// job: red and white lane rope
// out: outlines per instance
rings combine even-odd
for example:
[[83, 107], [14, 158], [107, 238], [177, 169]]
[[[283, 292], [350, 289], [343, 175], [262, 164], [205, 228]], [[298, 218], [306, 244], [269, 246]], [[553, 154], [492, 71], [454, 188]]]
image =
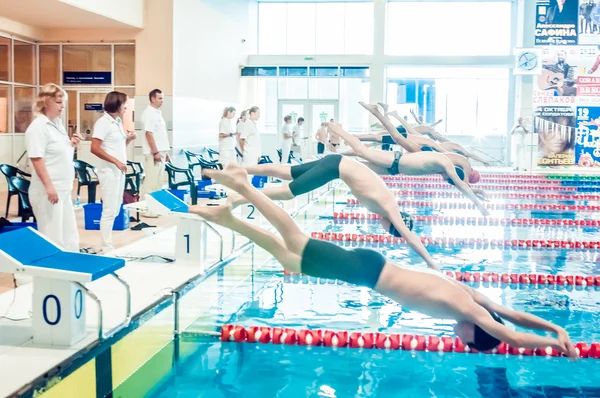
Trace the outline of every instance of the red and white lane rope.
[[[575, 250], [584, 251], [598, 251], [600, 248], [600, 241], [579, 241], [531, 239], [508, 240], [479, 238], [472, 238], [468, 239], [439, 237], [435, 238], [429, 237], [420, 237], [422, 243], [427, 246], [480, 249], [510, 249], [517, 250], [550, 248]], [[316, 239], [331, 241], [347, 242], [353, 244], [367, 244], [371, 243], [394, 244], [405, 243], [404, 238], [395, 237], [391, 235], [373, 234], [360, 234], [321, 232], [311, 232], [311, 238]]]
[[[259, 326], [244, 326], [227, 324], [221, 327], [220, 341], [225, 342], [238, 342], [285, 345], [338, 347], [339, 348], [353, 348], [433, 352], [478, 353], [478, 351], [467, 347], [459, 338], [406, 334], [391, 334], [364, 332], [358, 332], [323, 330], [314, 330]], [[551, 347], [541, 347], [537, 349], [527, 349], [512, 347], [503, 342], [498, 347], [483, 353], [487, 354], [525, 356], [563, 356], [557, 350]], [[593, 343], [589, 344], [580, 342], [575, 345], [579, 357], [586, 358], [600, 359], [600, 343]]]
[[[488, 191], [550, 191], [573, 192], [579, 192], [578, 187], [566, 186], [542, 186], [512, 185], [508, 184], [504, 185], [489, 185], [473, 184], [473, 188], [482, 189]], [[448, 190], [456, 188], [446, 182], [442, 183], [429, 183], [407, 182], [386, 182], [386, 185], [391, 188], [412, 188], [410, 189], [421, 188], [433, 189]]]
[[[545, 194], [523, 193], [486, 193], [486, 196], [491, 199], [524, 199], [547, 200], [559, 200], [582, 201], [600, 201], [600, 195], [570, 194]], [[450, 198], [465, 199], [464, 195], [462, 193], [454, 191], [421, 191], [399, 190], [391, 190], [396, 197], [415, 196], [437, 198]]]
[[[600, 211], [600, 206], [583, 205], [529, 204], [492, 203], [484, 203], [485, 208], [491, 210], [506, 210], [510, 211], [519, 210], [527, 211], [536, 210], [540, 211], [543, 210], [578, 211], [591, 211], [595, 212]], [[411, 200], [400, 200], [396, 203], [401, 206], [418, 207], [424, 207], [436, 209], [476, 209], [475, 205], [470, 202], [435, 202]], [[352, 206], [360, 205], [359, 200], [351, 197], [346, 200], [347, 205]]]
[[[506, 178], [482, 177], [480, 181], [483, 183], [492, 184], [533, 184], [540, 185], [561, 186], [563, 181], [557, 180], [553, 180], [541, 179], [535, 180], [524, 178]], [[398, 181], [425, 182], [431, 182], [444, 181], [441, 176], [437, 175], [420, 176], [400, 175], [393, 176], [389, 175], [382, 175], [381, 178], [385, 181], [393, 182]]]
[[[560, 219], [517, 218], [497, 218], [445, 216], [425, 216], [413, 215], [413, 221], [425, 224], [450, 225], [460, 224], [484, 226], [546, 226], [587, 227], [596, 227], [600, 226], [600, 220], [582, 220]], [[344, 220], [362, 222], [381, 220], [381, 216], [373, 213], [360, 213], [334, 212], [332, 217], [336, 220]]]

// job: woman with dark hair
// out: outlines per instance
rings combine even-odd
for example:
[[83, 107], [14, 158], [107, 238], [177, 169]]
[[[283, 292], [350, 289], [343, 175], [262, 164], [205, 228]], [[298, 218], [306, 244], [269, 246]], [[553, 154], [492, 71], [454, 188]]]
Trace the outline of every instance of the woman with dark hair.
[[93, 132], [91, 152], [99, 158], [97, 172], [100, 183], [102, 202], [103, 202], [100, 229], [102, 241], [102, 251], [106, 253], [114, 248], [112, 241], [112, 232], [114, 221], [120, 210], [123, 199], [125, 176], [127, 172], [127, 157], [126, 146], [137, 137], [134, 132], [125, 131], [123, 125], [123, 117], [127, 108], [127, 95], [120, 92], [114, 91], [107, 94], [104, 103], [105, 114], [95, 123]]

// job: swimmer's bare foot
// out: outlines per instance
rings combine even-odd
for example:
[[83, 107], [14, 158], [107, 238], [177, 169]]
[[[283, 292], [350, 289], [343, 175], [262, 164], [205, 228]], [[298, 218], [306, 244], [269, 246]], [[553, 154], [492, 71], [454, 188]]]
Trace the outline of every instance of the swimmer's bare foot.
[[370, 112], [374, 114], [376, 112], [378, 112], [378, 108], [377, 105], [369, 104], [367, 104], [361, 101], [359, 101], [359, 104], [364, 108]]
[[388, 104], [382, 102], [378, 102], [378, 105], [382, 107], [384, 111], [384, 114], [388, 114], [389, 106]]
[[189, 207], [188, 212], [197, 215], [201, 217], [207, 221], [215, 223], [221, 225], [226, 225], [228, 221], [232, 220], [233, 216], [231, 212], [231, 208], [229, 205], [211, 206], [203, 206], [195, 205]]
[[248, 176], [247, 171], [243, 168], [231, 162], [222, 170], [207, 169], [203, 170], [203, 174], [209, 177], [218, 183], [223, 185], [234, 190], [236, 190], [244, 185], [248, 184], [247, 177]]
[[243, 204], [248, 201], [243, 197], [243, 196], [237, 193], [233, 192], [232, 192], [228, 194], [227, 200], [227, 204], [233, 209]]

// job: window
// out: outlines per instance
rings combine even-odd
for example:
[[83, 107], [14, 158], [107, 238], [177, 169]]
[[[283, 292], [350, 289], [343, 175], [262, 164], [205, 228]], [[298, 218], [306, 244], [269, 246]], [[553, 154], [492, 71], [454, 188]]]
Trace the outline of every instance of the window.
[[410, 110], [414, 110], [427, 124], [443, 119], [438, 128], [450, 134], [471, 135], [500, 135], [506, 133], [508, 109], [508, 86], [509, 70], [505, 68], [443, 68], [388, 68], [388, 103], [396, 108], [402, 117], [406, 116], [411, 120]]
[[12, 63], [11, 60], [11, 40], [7, 38], [0, 36], [0, 81], [11, 81], [10, 71]]
[[14, 83], [31, 84], [36, 84], [36, 66], [37, 62], [35, 45], [15, 40], [13, 41], [14, 60]]
[[18, 133], [24, 133], [33, 119], [33, 109], [32, 109], [36, 94], [36, 88], [15, 86], [14, 89], [14, 131]]
[[309, 98], [314, 99], [338, 99], [339, 93], [339, 78], [313, 78], [309, 80]]
[[111, 72], [112, 68], [112, 50], [110, 45], [93, 45], [89, 46], [85, 45], [65, 45], [63, 48], [63, 73], [68, 72]]
[[279, 89], [278, 96], [279, 94], [279, 99], [306, 99], [308, 95], [308, 78], [302, 78], [293, 77], [289, 78], [283, 77], [278, 79]]
[[437, 56], [456, 55], [470, 56], [475, 55], [510, 55], [511, 23], [511, 2], [480, 1], [448, 2], [439, 1], [435, 2], [415, 2], [388, 2], [388, 16], [386, 38], [386, 54], [391, 55], [433, 55]]
[[338, 54], [373, 54], [374, 6], [373, 1], [345, 2], [328, 2], [264, 3], [259, 3], [259, 20], [258, 24], [259, 46], [259, 54], [264, 55]]
[[10, 97], [9, 99], [10, 90], [10, 86], [6, 85], [0, 85], [0, 133], [7, 133], [9, 130], [9, 105]]
[[114, 66], [115, 70], [114, 85], [117, 86], [135, 86], [135, 45], [116, 45], [114, 48]]
[[60, 47], [52, 45], [40, 45], [39, 49], [40, 57], [40, 84], [43, 85], [50, 83], [60, 84]]
[[370, 93], [370, 84], [368, 79], [352, 78], [340, 78], [339, 110], [339, 115], [340, 121], [345, 129], [349, 132], [361, 132], [368, 129], [369, 121], [369, 114], [359, 105], [358, 101], [368, 102]]

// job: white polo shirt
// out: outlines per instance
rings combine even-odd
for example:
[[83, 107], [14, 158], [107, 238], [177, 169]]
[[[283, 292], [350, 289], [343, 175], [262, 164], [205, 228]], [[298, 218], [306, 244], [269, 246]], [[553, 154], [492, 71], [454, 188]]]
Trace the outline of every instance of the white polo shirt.
[[165, 152], [170, 150], [170, 146], [168, 138], [166, 123], [162, 115], [162, 111], [150, 105], [148, 105], [142, 114], [141, 118], [143, 133], [143, 142], [142, 147], [144, 155], [152, 153], [146, 137], [146, 132], [149, 132], [153, 134], [154, 139], [158, 152]]
[[[127, 136], [124, 130], [121, 118], [115, 119], [106, 112], [101, 118], [97, 120], [94, 126], [92, 137], [102, 140], [101, 148], [108, 154], [114, 157], [121, 162], [126, 164], [127, 158], [127, 153], [126, 149], [127, 141]], [[108, 168], [117, 169], [114, 164], [101, 159], [99, 159], [98, 168]]]
[[[40, 115], [30, 124], [25, 133], [26, 148], [29, 158], [43, 158], [48, 173], [53, 185], [56, 190], [73, 190], [74, 172], [73, 161], [74, 149], [60, 118], [58, 118], [52, 121], [44, 115]], [[33, 167], [31, 184], [43, 190], [43, 184]]]
[[[232, 137], [220, 138], [219, 136], [219, 151], [234, 151], [235, 145], [235, 137], [231, 136]], [[233, 127], [230, 119], [222, 118], [219, 124], [219, 133], [232, 134], [233, 132]]]
[[296, 143], [300, 142], [298, 141], [297, 141], [303, 137], [303, 132], [302, 134], [303, 128], [303, 127], [297, 124], [293, 127], [293, 133], [294, 133], [296, 137], [295, 136]]
[[260, 135], [257, 128], [256, 122], [249, 119], [244, 123], [243, 131], [240, 136], [240, 139], [245, 139], [244, 148], [244, 157], [248, 155], [252, 158], [258, 158], [262, 155], [261, 140]]
[[290, 124], [284, 123], [281, 133], [282, 137], [282, 146], [285, 147], [291, 147], [292, 143], [292, 138], [286, 138], [285, 136], [286, 134], [292, 136], [293, 134], [292, 128]]

